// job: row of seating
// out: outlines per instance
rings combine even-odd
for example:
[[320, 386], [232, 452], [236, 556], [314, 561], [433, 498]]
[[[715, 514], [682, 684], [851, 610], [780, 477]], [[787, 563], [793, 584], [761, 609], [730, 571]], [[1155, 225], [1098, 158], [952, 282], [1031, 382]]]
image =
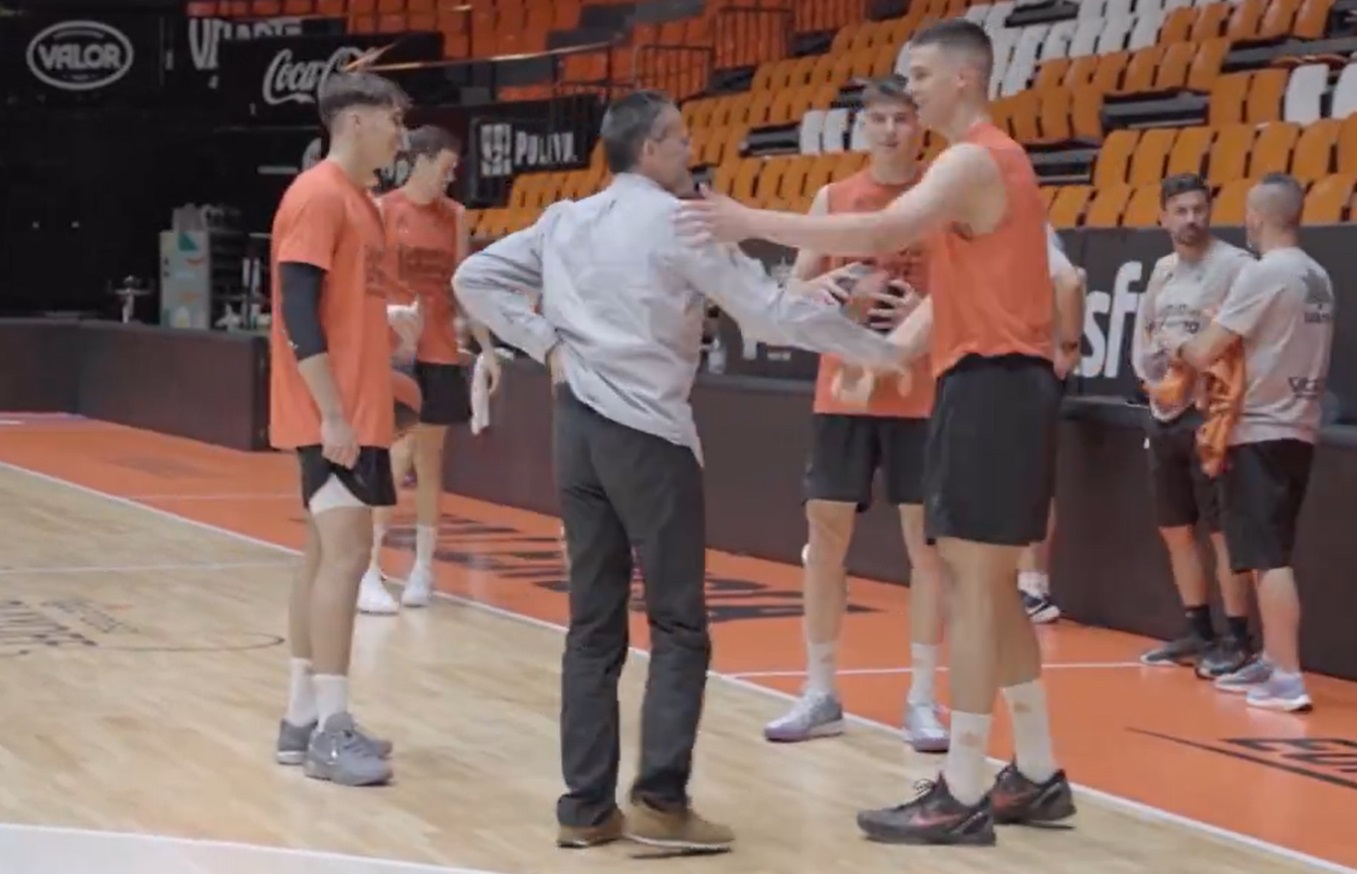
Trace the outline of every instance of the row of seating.
[[[856, 172], [866, 163], [865, 153], [843, 153], [838, 155], [796, 156], [745, 159], [720, 166], [712, 182], [715, 189], [764, 208], [806, 211], [816, 189]], [[1160, 216], [1159, 178], [1135, 183], [1119, 182], [1099, 186], [1087, 185], [1043, 186], [1042, 193], [1052, 225], [1060, 229], [1077, 228], [1154, 227]], [[597, 166], [583, 170], [526, 174], [517, 179], [509, 207], [469, 211], [474, 236], [493, 238], [526, 227], [536, 220], [545, 205], [560, 199], [585, 197], [607, 184], [607, 173]], [[1357, 172], [1350, 170], [1301, 181], [1307, 190], [1303, 218], [1305, 224], [1337, 224], [1357, 217], [1350, 214], [1357, 188]], [[1246, 194], [1259, 177], [1252, 174], [1229, 180], [1217, 189], [1213, 205], [1213, 223], [1224, 226], [1239, 225], [1243, 222]]]

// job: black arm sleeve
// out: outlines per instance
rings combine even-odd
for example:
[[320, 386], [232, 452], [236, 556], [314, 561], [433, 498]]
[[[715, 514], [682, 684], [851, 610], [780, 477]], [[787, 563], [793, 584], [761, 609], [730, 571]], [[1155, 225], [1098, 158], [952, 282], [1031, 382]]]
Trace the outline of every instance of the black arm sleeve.
[[279, 265], [281, 289], [281, 304], [283, 323], [292, 348], [299, 362], [327, 351], [326, 341], [319, 317], [319, 304], [325, 271], [313, 265], [294, 262], [285, 262]]

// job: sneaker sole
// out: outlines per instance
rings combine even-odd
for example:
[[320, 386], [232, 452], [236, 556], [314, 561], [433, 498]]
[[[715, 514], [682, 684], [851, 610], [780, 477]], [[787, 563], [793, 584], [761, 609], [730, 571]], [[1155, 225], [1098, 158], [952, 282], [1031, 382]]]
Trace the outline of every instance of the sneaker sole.
[[303, 770], [306, 777], [313, 779], [329, 782], [348, 787], [364, 787], [385, 785], [390, 782], [394, 775], [390, 770], [381, 776], [357, 778], [317, 765], [309, 760], [304, 763]]
[[1061, 614], [1058, 608], [1053, 606], [1050, 606], [1029, 614], [1029, 620], [1035, 624], [1050, 624], [1060, 619]]
[[1247, 704], [1252, 707], [1281, 712], [1288, 712], [1292, 713], [1307, 712], [1313, 709], [1313, 702], [1308, 695], [1295, 699], [1247, 699]]
[[950, 737], [926, 739], [915, 739], [906, 734], [904, 738], [914, 751], [923, 754], [939, 754], [948, 752], [950, 745]]
[[971, 846], [992, 847], [996, 845], [997, 839], [994, 828], [990, 827], [981, 831], [953, 834], [924, 836], [918, 835], [904, 835], [893, 833], [872, 832], [862, 829], [864, 836], [869, 840], [875, 843], [910, 846]]
[[305, 762], [306, 755], [306, 751], [286, 751], [278, 750], [275, 757], [278, 764], [288, 766], [296, 766], [301, 765]]
[[714, 853], [730, 851], [734, 841], [713, 842], [685, 841], [681, 840], [649, 837], [631, 833], [627, 833], [622, 836], [635, 843], [650, 847], [661, 849], [685, 851], [695, 853]]
[[845, 723], [842, 719], [816, 726], [810, 729], [805, 734], [789, 735], [783, 735], [773, 732], [765, 731], [764, 736], [767, 741], [773, 743], [797, 743], [811, 740], [838, 736], [843, 734], [846, 729]]

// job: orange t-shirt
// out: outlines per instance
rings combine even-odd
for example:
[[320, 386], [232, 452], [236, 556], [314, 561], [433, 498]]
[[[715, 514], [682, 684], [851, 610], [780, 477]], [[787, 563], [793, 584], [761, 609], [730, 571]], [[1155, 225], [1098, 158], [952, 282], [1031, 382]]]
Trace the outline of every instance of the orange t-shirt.
[[414, 203], [398, 188], [381, 197], [382, 214], [395, 273], [391, 294], [396, 302], [407, 303], [418, 296], [424, 324], [416, 351], [416, 359], [428, 363], [451, 364], [460, 362], [459, 346], [454, 325], [457, 309], [450, 282], [460, 259], [460, 203], [442, 196], [427, 204]]
[[1046, 215], [1034, 169], [1023, 147], [990, 123], [977, 124], [961, 141], [977, 144], [989, 152], [997, 166], [1006, 195], [1006, 212], [994, 231], [978, 235], [957, 224], [935, 233], [929, 240], [929, 286], [933, 293], [933, 325], [930, 351], [935, 375], [939, 377], [970, 353], [992, 358], [1013, 353], [1053, 360], [1054, 296], [1047, 258]]
[[321, 293], [319, 313], [331, 367], [345, 413], [362, 446], [390, 447], [394, 429], [394, 406], [391, 382], [391, 346], [386, 313], [383, 228], [376, 202], [336, 164], [326, 160], [297, 176], [284, 194], [274, 218], [271, 239], [272, 300], [270, 402], [270, 441], [275, 448], [290, 449], [320, 443], [320, 412], [303, 380], [282, 319], [280, 264], [287, 262], [310, 264], [326, 271]]
[[[840, 358], [830, 355], [822, 355], [819, 364], [813, 409], [816, 414], [856, 415], [908, 418], [928, 418], [934, 398], [934, 385], [926, 355], [913, 366], [913, 387], [908, 395], [901, 396], [894, 378], [878, 379], [866, 406], [845, 403], [834, 397], [832, 387], [835, 376], [843, 366]], [[889, 185], [878, 182], [865, 169], [847, 178], [829, 185], [827, 189], [827, 206], [830, 213], [880, 211], [915, 183], [918, 177], [904, 184]], [[905, 282], [921, 295], [929, 293], [926, 282], [926, 256], [922, 247], [914, 246], [904, 251], [866, 259], [836, 257], [827, 259], [830, 270], [854, 261], [864, 261], [887, 271], [895, 278]]]

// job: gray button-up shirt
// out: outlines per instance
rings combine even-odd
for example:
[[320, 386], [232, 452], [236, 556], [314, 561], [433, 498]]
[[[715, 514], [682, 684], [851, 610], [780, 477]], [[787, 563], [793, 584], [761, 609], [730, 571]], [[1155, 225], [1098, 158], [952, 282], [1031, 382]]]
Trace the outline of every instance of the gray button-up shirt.
[[[677, 237], [674, 223], [679, 199], [644, 176], [619, 173], [606, 190], [582, 200], [554, 203], [531, 227], [505, 237], [465, 260], [453, 279], [455, 293], [466, 312], [504, 340], [542, 363], [554, 345], [571, 392], [583, 403], [610, 420], [692, 449], [701, 462], [702, 453], [689, 399], [699, 365], [706, 297], [733, 318], [749, 338], [836, 355], [868, 367], [898, 364], [900, 349], [878, 334], [845, 319], [836, 306], [784, 291], [755, 260], [730, 244], [694, 243]], [[533, 297], [541, 290], [541, 313], [535, 312]]]

